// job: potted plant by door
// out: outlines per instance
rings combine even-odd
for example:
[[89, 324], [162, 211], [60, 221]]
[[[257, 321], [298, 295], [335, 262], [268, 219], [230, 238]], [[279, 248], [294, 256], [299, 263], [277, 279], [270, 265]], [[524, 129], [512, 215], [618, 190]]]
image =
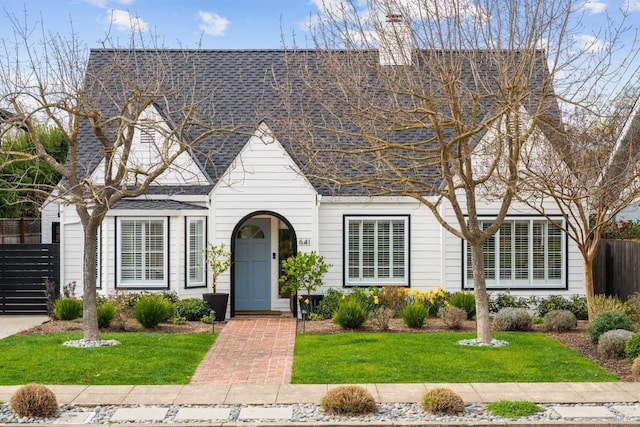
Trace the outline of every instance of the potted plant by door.
[[208, 267], [212, 274], [212, 293], [204, 293], [203, 298], [209, 305], [214, 312], [216, 321], [223, 321], [225, 320], [228, 301], [229, 297], [229, 293], [217, 293], [217, 282], [218, 276], [226, 271], [231, 266], [231, 254], [225, 250], [224, 242], [219, 245], [208, 243], [206, 248], [203, 251]]
[[[324, 296], [320, 295], [312, 295], [318, 288], [322, 286], [322, 277], [332, 265], [326, 263], [323, 257], [313, 251], [311, 252], [301, 252], [282, 261], [282, 267], [283, 275], [279, 278], [279, 282], [283, 284], [281, 288], [282, 292], [290, 291], [293, 299], [297, 297], [300, 305], [301, 312], [304, 317], [308, 316]], [[302, 294], [297, 294], [302, 290]]]

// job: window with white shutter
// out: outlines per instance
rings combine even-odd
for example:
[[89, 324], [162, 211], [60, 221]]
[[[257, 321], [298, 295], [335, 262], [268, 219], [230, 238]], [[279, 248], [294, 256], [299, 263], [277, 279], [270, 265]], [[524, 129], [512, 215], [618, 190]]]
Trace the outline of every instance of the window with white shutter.
[[[497, 289], [532, 288], [566, 288], [566, 238], [561, 229], [545, 219], [535, 218], [518, 218], [505, 220], [496, 234], [489, 238], [484, 244], [484, 253], [485, 275], [487, 287]], [[473, 277], [470, 247], [465, 243], [465, 288], [473, 288]], [[481, 226], [485, 229], [493, 222], [489, 220], [481, 221]]]
[[136, 218], [118, 218], [119, 244], [118, 265], [119, 279], [119, 286], [126, 287], [165, 287], [167, 283], [167, 220], [163, 218], [146, 219]]
[[200, 287], [205, 286], [206, 270], [205, 256], [203, 253], [206, 243], [206, 218], [187, 218], [186, 236], [187, 248], [186, 254], [187, 258], [187, 278], [186, 287]]
[[409, 216], [387, 217], [372, 217], [344, 216], [345, 242], [345, 286], [376, 286], [389, 285], [408, 286], [408, 243]]

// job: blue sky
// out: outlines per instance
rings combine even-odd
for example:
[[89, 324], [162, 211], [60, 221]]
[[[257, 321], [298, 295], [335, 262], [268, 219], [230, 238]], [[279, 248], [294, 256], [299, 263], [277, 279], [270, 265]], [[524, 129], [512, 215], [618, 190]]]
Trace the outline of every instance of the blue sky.
[[[281, 34], [285, 35], [289, 45], [294, 32], [299, 47], [311, 47], [304, 39], [308, 34], [304, 26], [310, 17], [322, 12], [323, 0], [0, 0], [0, 38], [10, 35], [7, 13], [23, 18], [25, 9], [31, 25], [42, 16], [47, 28], [68, 35], [71, 21], [80, 39], [90, 47], [96, 47], [111, 25], [111, 35], [125, 41], [132, 25], [157, 33], [162, 39], [165, 47], [197, 47], [198, 40], [202, 39], [202, 47], [212, 49], [257, 49], [282, 47]], [[626, 9], [630, 14], [629, 21], [636, 31], [640, 25], [640, 0], [588, 0], [583, 4], [584, 12], [581, 16], [582, 32], [585, 41], [591, 41], [609, 18], [616, 20], [621, 16], [621, 9]], [[336, 4], [341, 0], [324, 0], [327, 5]], [[357, 0], [363, 10], [367, 0]]]
[[70, 21], [82, 41], [90, 47], [96, 47], [107, 31], [112, 20], [112, 35], [126, 41], [132, 25], [139, 25], [141, 29], [154, 32], [161, 36], [165, 47], [182, 47], [195, 48], [202, 38], [202, 47], [210, 49], [249, 49], [282, 48], [281, 33], [290, 37], [293, 32], [300, 36], [298, 45], [304, 46], [304, 22], [319, 12], [314, 2], [307, 0], [20, 0], [0, 0], [0, 38], [9, 35], [6, 12], [14, 14], [22, 19], [26, 8], [29, 22], [33, 24], [42, 15], [46, 28], [65, 34], [70, 33]]

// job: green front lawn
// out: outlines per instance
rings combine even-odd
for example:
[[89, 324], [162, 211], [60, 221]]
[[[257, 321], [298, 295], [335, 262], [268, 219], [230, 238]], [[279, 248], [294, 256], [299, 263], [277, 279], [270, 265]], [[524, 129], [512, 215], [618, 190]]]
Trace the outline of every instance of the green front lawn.
[[12, 336], [0, 340], [0, 385], [14, 385], [30, 383], [94, 385], [103, 384], [117, 385], [122, 384], [140, 385], [145, 384], [188, 384], [198, 365], [215, 340], [217, 334], [204, 333], [190, 334], [128, 333], [102, 333], [100, 339], [117, 339], [122, 345], [86, 349], [63, 346], [63, 342], [82, 338], [80, 334], [52, 334], [46, 335]]
[[540, 333], [503, 332], [494, 334], [494, 338], [509, 341], [509, 346], [497, 348], [459, 346], [458, 340], [475, 338], [475, 333], [372, 333], [308, 334], [298, 335], [296, 340], [292, 382], [300, 384], [381, 383], [454, 383], [481, 382], [575, 382], [619, 381], [615, 375], [605, 371], [596, 364]]

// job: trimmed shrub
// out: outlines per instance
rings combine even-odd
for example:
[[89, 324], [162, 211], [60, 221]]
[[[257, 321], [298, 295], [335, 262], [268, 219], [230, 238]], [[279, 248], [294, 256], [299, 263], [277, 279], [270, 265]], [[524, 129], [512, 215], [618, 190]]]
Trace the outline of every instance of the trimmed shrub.
[[633, 361], [633, 363], [631, 369], [631, 373], [633, 377], [637, 380], [640, 379], [640, 356]]
[[543, 327], [545, 331], [550, 331], [563, 332], [571, 330], [577, 328], [577, 320], [575, 315], [571, 311], [564, 309], [560, 310], [552, 310], [546, 313], [544, 317], [543, 323]]
[[97, 317], [98, 327], [101, 328], [108, 327], [115, 316], [117, 311], [116, 305], [109, 301], [103, 303], [97, 307]]
[[449, 303], [451, 305], [463, 309], [466, 313], [468, 319], [472, 319], [475, 315], [476, 311], [475, 298], [474, 294], [470, 292], [457, 292], [450, 298]]
[[402, 317], [404, 322], [408, 327], [413, 328], [421, 328], [425, 323], [429, 313], [427, 309], [422, 302], [418, 301], [412, 301], [403, 308], [402, 313]]
[[531, 317], [525, 308], [507, 307], [502, 309], [494, 316], [493, 323], [496, 329], [502, 331], [527, 331], [531, 329], [532, 321]]
[[436, 415], [459, 415], [464, 413], [464, 402], [460, 396], [448, 388], [434, 388], [423, 392], [421, 399], [421, 406], [428, 413]]
[[338, 309], [343, 298], [344, 294], [341, 290], [330, 288], [326, 293], [323, 298], [317, 306], [315, 312], [324, 319], [332, 319], [334, 315]]
[[320, 403], [323, 410], [328, 413], [335, 415], [362, 415], [377, 411], [377, 406], [375, 400], [370, 392], [362, 386], [351, 385], [340, 386], [330, 389], [325, 395], [321, 397]]
[[450, 306], [441, 308], [438, 313], [438, 317], [442, 319], [446, 326], [450, 329], [460, 329], [467, 318], [468, 314], [465, 310], [456, 306]]
[[347, 297], [340, 304], [338, 309], [333, 316], [333, 321], [339, 325], [344, 329], [356, 329], [361, 327], [366, 320], [367, 316], [366, 311], [359, 299]]
[[591, 303], [591, 308], [593, 312], [594, 318], [598, 315], [603, 312], [610, 311], [614, 311], [626, 314], [627, 310], [624, 303], [616, 296], [610, 296], [599, 294], [600, 295], [595, 295]]
[[156, 328], [161, 322], [173, 317], [174, 311], [172, 304], [160, 296], [154, 295], [145, 295], [139, 299], [134, 308], [134, 315], [137, 321], [145, 328]]
[[637, 360], [640, 356], [640, 334], [635, 334], [627, 340], [625, 344], [625, 354], [628, 361]]
[[58, 404], [55, 395], [50, 389], [43, 385], [39, 384], [28, 384], [19, 388], [11, 397], [10, 404], [12, 408], [18, 416], [31, 418], [38, 417], [49, 417], [57, 413], [58, 409]]
[[601, 335], [598, 344], [597, 351], [599, 356], [610, 359], [615, 358], [623, 358], [625, 355], [626, 341], [634, 335], [633, 332], [622, 329], [617, 329], [608, 331]]
[[206, 301], [200, 298], [186, 298], [176, 302], [174, 306], [175, 310], [175, 317], [184, 317], [188, 321], [198, 321], [204, 316], [210, 314], [210, 308]]
[[635, 331], [634, 325], [630, 317], [623, 313], [618, 311], [604, 311], [596, 316], [593, 321], [588, 324], [586, 329], [589, 334], [590, 340], [593, 344], [597, 344], [601, 335], [608, 331], [616, 329], [623, 329], [631, 331]]
[[81, 300], [75, 298], [69, 297], [64, 297], [57, 300], [54, 304], [53, 310], [55, 317], [59, 320], [73, 320], [82, 317], [83, 309], [83, 304]]

